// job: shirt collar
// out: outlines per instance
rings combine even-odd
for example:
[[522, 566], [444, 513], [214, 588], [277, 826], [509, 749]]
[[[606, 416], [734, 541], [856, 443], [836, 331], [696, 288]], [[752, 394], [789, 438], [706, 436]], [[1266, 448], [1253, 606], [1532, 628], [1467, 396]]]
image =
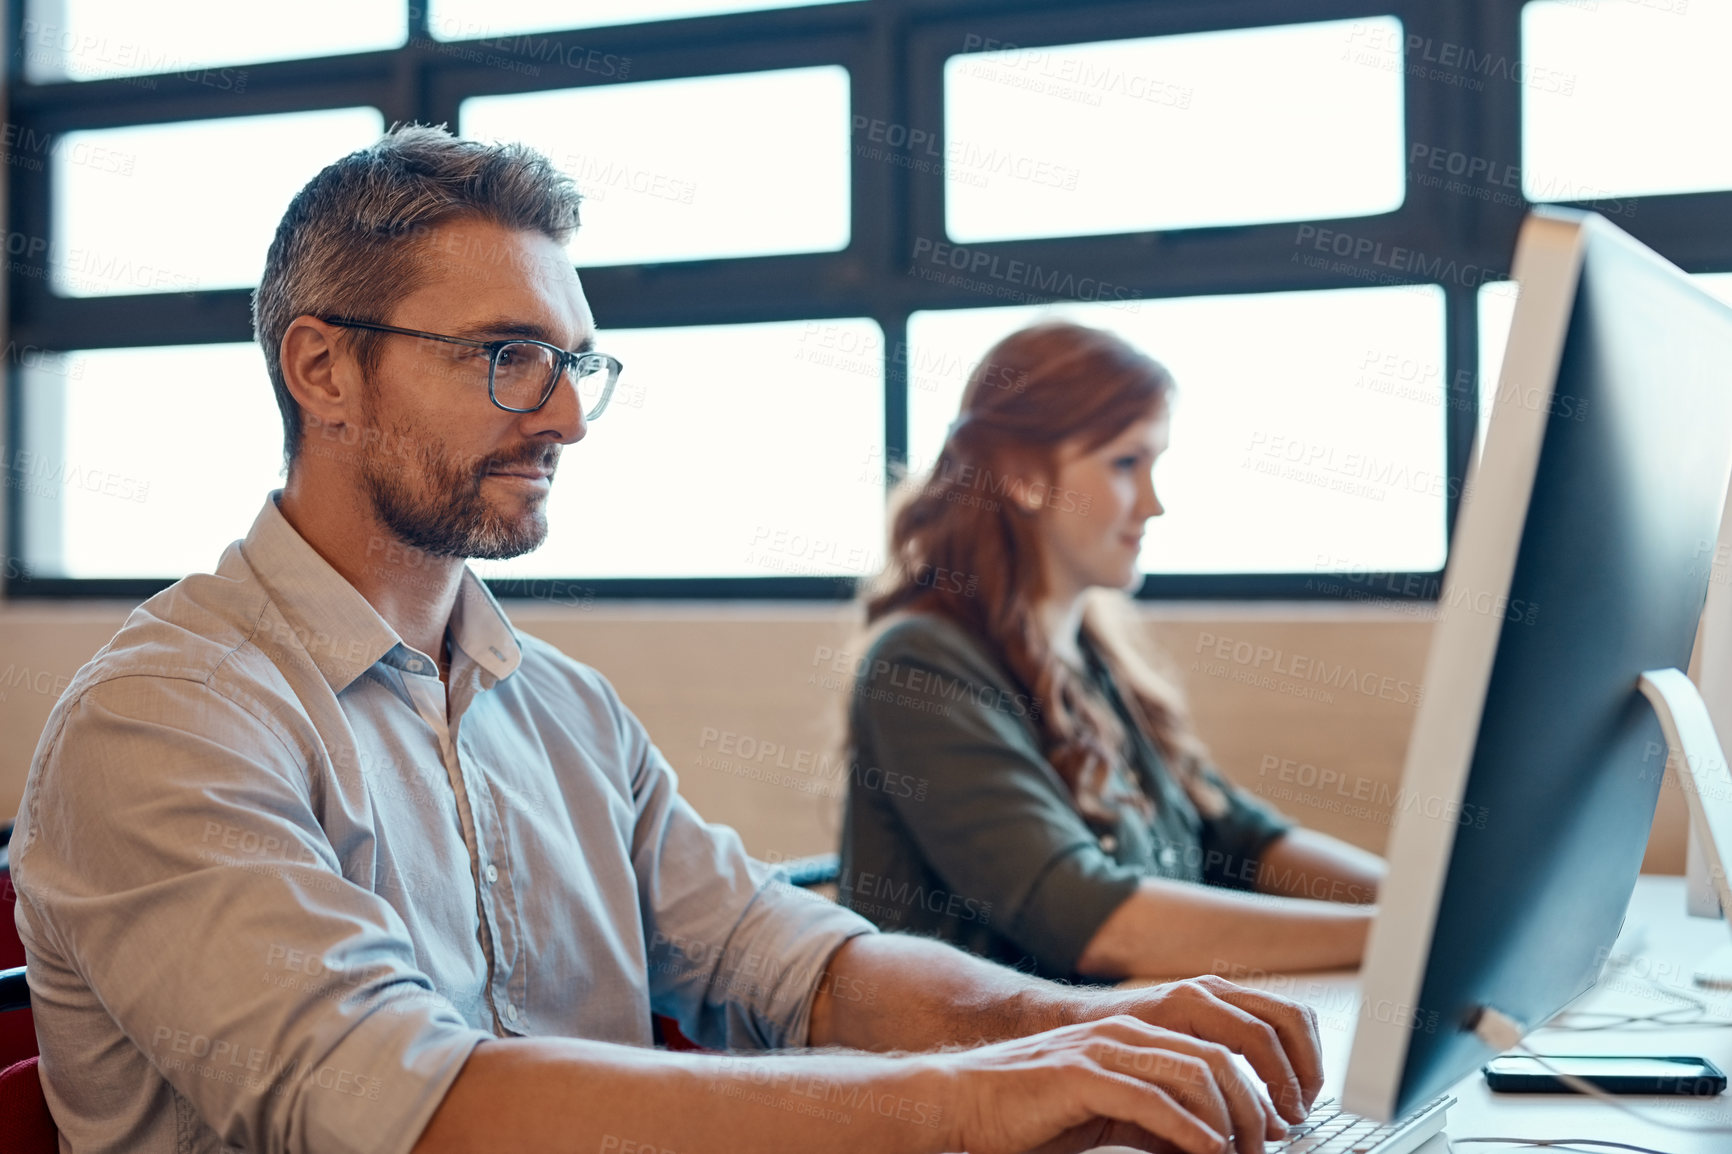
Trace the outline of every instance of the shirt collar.
[[522, 650], [506, 615], [484, 583], [465, 565], [449, 628], [452, 643], [461, 649], [496, 681], [509, 676], [521, 662]]
[[[341, 691], [403, 641], [369, 601], [317, 552], [283, 516], [278, 505], [281, 489], [270, 492], [240, 548], [243, 556], [336, 694]], [[471, 569], [465, 564], [450, 624], [451, 640], [496, 681], [509, 675], [521, 663], [522, 649], [502, 608]]]

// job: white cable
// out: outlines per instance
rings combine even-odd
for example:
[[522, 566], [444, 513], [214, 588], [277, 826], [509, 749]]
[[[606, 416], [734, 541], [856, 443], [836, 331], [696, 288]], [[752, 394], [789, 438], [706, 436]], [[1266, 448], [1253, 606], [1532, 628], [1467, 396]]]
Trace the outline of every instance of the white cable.
[[[1610, 1011], [1567, 1010], [1545, 1025], [1544, 1029], [1565, 1032], [1591, 1032], [1645, 1026], [1661, 1029], [1683, 1026], [1699, 1029], [1732, 1028], [1732, 1020], [1708, 1018], [1710, 1008], [1707, 1002], [1698, 996], [1669, 988], [1650, 976], [1638, 975], [1637, 979], [1649, 987], [1658, 996], [1683, 1003], [1677, 1007], [1652, 1011], [1645, 1014], [1629, 1014]], [[1637, 957], [1632, 952], [1608, 958], [1606, 974], [1614, 974], [1632, 967]], [[1581, 1019], [1608, 1019], [1597, 1024], [1577, 1024]], [[1676, 1017], [1692, 1011], [1695, 1017]], [[1638, 929], [1638, 940], [1644, 934]]]
[[1523, 1040], [1526, 1031], [1522, 1024], [1491, 1007], [1482, 1007], [1474, 1026], [1475, 1035], [1501, 1051], [1517, 1050], [1534, 1060], [1570, 1089], [1603, 1102], [1648, 1125], [1683, 1133], [1714, 1134], [1732, 1133], [1732, 1125], [1696, 1126], [1647, 1115], [1589, 1081], [1559, 1069], [1541, 1055], [1528, 1048]]

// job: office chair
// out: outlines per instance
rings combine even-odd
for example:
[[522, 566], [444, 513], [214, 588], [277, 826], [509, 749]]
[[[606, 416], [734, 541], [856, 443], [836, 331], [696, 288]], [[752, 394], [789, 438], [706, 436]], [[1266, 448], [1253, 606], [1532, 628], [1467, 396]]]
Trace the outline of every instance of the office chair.
[[[10, 879], [8, 852], [12, 823], [0, 824], [0, 971], [25, 966], [25, 952], [17, 933], [14, 915], [16, 895]], [[17, 1012], [0, 1014], [0, 1070], [38, 1053], [33, 1019], [26, 1000], [20, 1003]]]
[[[55, 1154], [58, 1150], [58, 1131], [48, 1108], [39, 1075], [39, 1058], [33, 1053], [0, 1069], [0, 1148], [18, 1154]], [[0, 1012], [12, 1017], [20, 1011], [28, 1018], [29, 996], [24, 967], [16, 967], [0, 972]]]
[[13, 920], [16, 895], [11, 883], [6, 848], [11, 832], [11, 822], [0, 827], [0, 967], [8, 967], [0, 971], [0, 1149], [18, 1154], [57, 1154], [58, 1132], [47, 1105], [40, 1081], [38, 1052], [24, 963], [24, 951]]

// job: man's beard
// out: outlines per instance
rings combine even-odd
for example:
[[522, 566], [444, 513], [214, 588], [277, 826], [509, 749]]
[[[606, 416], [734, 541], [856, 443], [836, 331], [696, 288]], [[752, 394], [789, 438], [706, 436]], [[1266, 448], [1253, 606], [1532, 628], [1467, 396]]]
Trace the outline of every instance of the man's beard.
[[430, 555], [501, 560], [519, 556], [541, 546], [548, 532], [544, 501], [515, 517], [499, 513], [481, 492], [490, 469], [534, 466], [551, 468], [557, 460], [559, 445], [542, 444], [511, 459], [483, 458], [465, 462], [448, 451], [444, 442], [409, 423], [380, 427], [381, 437], [362, 454], [361, 479], [377, 516], [401, 541]]

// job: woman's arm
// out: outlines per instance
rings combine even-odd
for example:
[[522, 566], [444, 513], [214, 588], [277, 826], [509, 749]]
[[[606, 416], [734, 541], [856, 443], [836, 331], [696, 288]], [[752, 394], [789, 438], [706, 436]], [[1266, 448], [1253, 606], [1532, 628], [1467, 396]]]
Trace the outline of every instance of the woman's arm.
[[1147, 880], [1099, 929], [1078, 961], [1078, 971], [1093, 977], [1110, 978], [1242, 973], [1248, 970], [1283, 971], [1357, 966], [1361, 960], [1377, 894], [1386, 870], [1382, 858], [1325, 834], [1296, 826], [1267, 844], [1260, 854], [1256, 894], [1158, 879]]
[[1076, 963], [1079, 972], [1094, 978], [1162, 977], [1340, 968], [1359, 965], [1375, 907], [1251, 893], [1166, 879], [1145, 879], [1099, 928]]
[[1387, 868], [1382, 858], [1328, 835], [1310, 829], [1294, 828], [1268, 844], [1262, 851], [1256, 883], [1258, 892], [1329, 901], [1366, 904], [1375, 902]]

